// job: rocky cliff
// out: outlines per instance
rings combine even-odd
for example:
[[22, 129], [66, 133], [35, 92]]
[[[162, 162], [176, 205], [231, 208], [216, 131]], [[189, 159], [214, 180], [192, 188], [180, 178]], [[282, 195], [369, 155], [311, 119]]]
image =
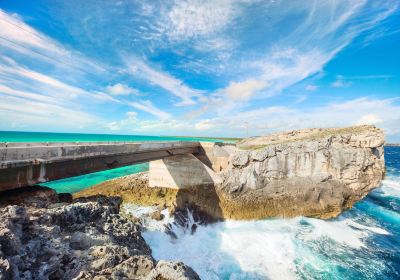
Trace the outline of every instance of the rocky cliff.
[[0, 279], [150, 279], [180, 280], [199, 279], [196, 273], [190, 268], [179, 262], [155, 261], [151, 255], [151, 250], [144, 240], [141, 235], [141, 227], [133, 221], [119, 214], [119, 207], [122, 200], [118, 197], [106, 197], [100, 196], [77, 199], [72, 203], [60, 203], [54, 191], [44, 188], [34, 188], [26, 191], [21, 190], [7, 198], [3, 192], [0, 200]]
[[372, 189], [378, 186], [384, 174], [384, 136], [382, 131], [372, 126], [359, 126], [354, 127], [331, 129], [314, 129], [300, 130], [274, 134], [262, 137], [255, 137], [243, 140], [237, 144], [238, 149], [229, 157], [229, 165], [226, 170], [222, 172], [223, 182], [218, 188], [220, 203], [226, 218], [250, 219], [272, 216], [283, 216], [288, 217], [300, 215], [328, 218], [337, 216], [341, 211], [350, 207], [357, 201], [361, 199]]

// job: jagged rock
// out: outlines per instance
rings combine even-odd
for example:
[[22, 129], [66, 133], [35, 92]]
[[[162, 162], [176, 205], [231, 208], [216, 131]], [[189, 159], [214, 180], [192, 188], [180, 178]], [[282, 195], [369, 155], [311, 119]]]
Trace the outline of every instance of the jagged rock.
[[150, 279], [174, 279], [179, 280], [196, 279], [200, 279], [196, 273], [189, 267], [185, 265], [181, 262], [173, 262], [159, 261], [155, 269], [150, 276]]
[[72, 194], [68, 193], [60, 193], [59, 192], [58, 197], [59, 202], [70, 203], [74, 200], [73, 199]]
[[228, 168], [222, 173], [223, 183], [218, 190], [221, 205], [225, 217], [243, 219], [263, 218], [269, 216], [283, 216], [287, 217], [301, 215], [328, 218], [336, 216], [344, 209], [351, 207], [354, 203], [362, 198], [373, 188], [377, 187], [384, 174], [384, 157], [383, 152], [384, 137], [382, 131], [372, 126], [360, 126], [338, 129], [311, 129], [272, 134], [268, 136], [245, 139], [236, 145], [240, 148], [231, 156]]
[[51, 204], [59, 202], [57, 193], [52, 189], [47, 187], [37, 186], [33, 186], [31, 187], [17, 188], [17, 189], [1, 192], [0, 199], [0, 207], [4, 207], [8, 205], [25, 205], [37, 207], [46, 207]]
[[163, 219], [164, 217], [164, 216], [161, 212], [161, 210], [157, 210], [155, 211], [150, 215], [152, 219], [159, 221]]
[[0, 209], [0, 279], [162, 279], [157, 277], [161, 275], [166, 279], [198, 279], [197, 275], [188, 267], [181, 265], [175, 267], [175, 263], [166, 262], [165, 269], [161, 269], [157, 262], [152, 258], [150, 249], [141, 235], [141, 227], [119, 213], [120, 198], [114, 197], [98, 196], [78, 199], [73, 204], [50, 204], [46, 207], [36, 207], [39, 205], [10, 205]]

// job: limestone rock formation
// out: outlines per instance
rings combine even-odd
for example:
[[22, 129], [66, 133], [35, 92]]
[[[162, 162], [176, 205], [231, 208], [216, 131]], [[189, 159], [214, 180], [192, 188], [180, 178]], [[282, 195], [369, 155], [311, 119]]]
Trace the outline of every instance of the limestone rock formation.
[[[34, 200], [43, 200], [43, 196], [33, 196], [17, 205], [13, 204], [0, 208], [0, 279], [169, 279], [199, 279], [196, 273], [189, 267], [179, 262], [155, 261], [151, 255], [151, 250], [144, 240], [141, 235], [141, 227], [119, 214], [120, 198], [99, 196], [83, 198], [76, 200], [71, 204], [49, 201], [46, 205]], [[44, 189], [48, 196], [50, 190]]]
[[218, 189], [220, 204], [223, 209], [224, 216], [229, 218], [248, 219], [259, 218], [271, 216], [283, 216], [288, 217], [300, 215], [328, 218], [336, 216], [362, 198], [372, 189], [378, 186], [384, 174], [384, 136], [382, 131], [372, 126], [358, 126], [354, 127], [331, 129], [308, 129], [274, 134], [263, 137], [255, 137], [243, 140], [237, 144], [238, 149], [230, 158], [228, 168], [222, 173], [223, 183]]

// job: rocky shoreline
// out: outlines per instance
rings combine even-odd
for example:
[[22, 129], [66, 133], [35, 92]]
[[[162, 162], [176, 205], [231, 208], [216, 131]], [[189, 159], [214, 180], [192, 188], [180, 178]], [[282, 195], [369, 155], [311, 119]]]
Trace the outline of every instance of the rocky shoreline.
[[94, 196], [76, 199], [71, 202], [62, 202], [53, 190], [41, 187], [36, 187], [19, 190], [17, 202], [14, 193], [8, 195], [3, 193], [0, 202], [0, 279], [143, 279], [166, 280], [180, 279], [184, 280], [199, 279], [198, 275], [189, 267], [180, 262], [156, 261], [151, 254], [151, 250], [141, 235], [141, 228], [140, 224], [120, 213], [121, 198], [117, 197]]

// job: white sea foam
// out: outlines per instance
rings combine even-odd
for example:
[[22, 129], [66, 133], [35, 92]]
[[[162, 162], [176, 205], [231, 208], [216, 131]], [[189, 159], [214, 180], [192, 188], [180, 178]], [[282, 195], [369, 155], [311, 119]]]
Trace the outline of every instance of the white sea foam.
[[383, 195], [389, 196], [400, 197], [400, 177], [394, 177], [390, 179], [383, 180], [381, 184], [381, 188], [379, 189]]
[[366, 246], [363, 240], [367, 237], [372, 233], [381, 234], [390, 234], [385, 230], [377, 227], [367, 226], [361, 224], [354, 221], [350, 219], [342, 219], [331, 221], [327, 221], [316, 219], [307, 219], [308, 222], [313, 225], [313, 228], [308, 234], [304, 235], [304, 240], [315, 240], [323, 238], [328, 238], [339, 244], [341, 244], [352, 248], [359, 249]]
[[259, 221], [227, 221], [205, 226], [199, 226], [196, 232], [192, 234], [188, 231], [177, 227], [173, 229], [178, 238], [172, 238], [162, 231], [147, 231], [143, 235], [152, 248], [155, 259], [180, 260], [194, 268], [203, 279], [295, 279], [307, 267], [320, 272], [331, 270], [332, 263], [324, 261], [323, 257], [317, 255], [310, 244], [315, 243], [318, 248], [318, 242], [331, 242], [333, 249], [342, 250], [356, 250], [366, 247], [365, 238], [372, 234], [388, 234], [385, 230], [375, 227], [363, 225], [349, 219], [342, 219], [329, 221], [307, 218], [296, 218], [292, 219], [271, 219]]
[[130, 203], [124, 203], [122, 206], [123, 211], [130, 214], [135, 217], [140, 219], [142, 224], [145, 228], [149, 230], [153, 230], [164, 231], [167, 224], [173, 223], [174, 219], [169, 214], [169, 210], [165, 209], [160, 212], [163, 214], [163, 219], [159, 221], [150, 218], [150, 215], [156, 211], [158, 211], [158, 207], [154, 206], [141, 206]]

